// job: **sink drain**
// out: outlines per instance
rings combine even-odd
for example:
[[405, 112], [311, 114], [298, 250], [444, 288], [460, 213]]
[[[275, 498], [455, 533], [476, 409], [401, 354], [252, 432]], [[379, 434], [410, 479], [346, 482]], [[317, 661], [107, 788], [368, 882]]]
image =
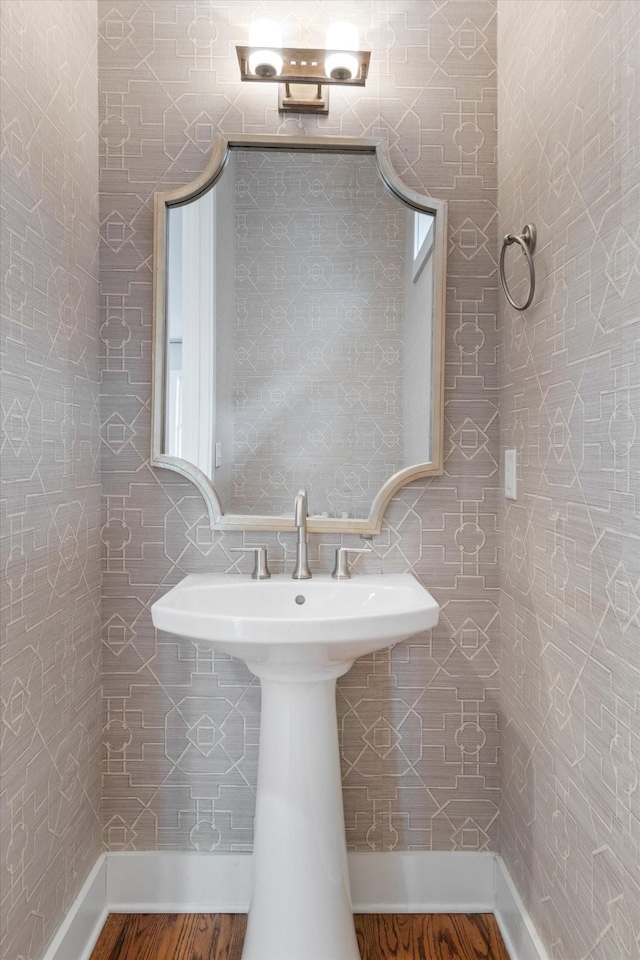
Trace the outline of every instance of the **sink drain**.
[[295, 600], [296, 604], [301, 605], [305, 603], [305, 597], [302, 595], [296, 595]]

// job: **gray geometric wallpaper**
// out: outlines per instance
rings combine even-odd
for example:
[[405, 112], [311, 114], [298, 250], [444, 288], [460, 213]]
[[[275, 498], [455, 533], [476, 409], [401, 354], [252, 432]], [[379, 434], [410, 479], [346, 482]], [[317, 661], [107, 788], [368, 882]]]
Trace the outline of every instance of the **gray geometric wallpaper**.
[[235, 298], [233, 376], [233, 472], [231, 502], [222, 504], [230, 513], [290, 514], [297, 490], [306, 485], [311, 511], [367, 518], [376, 492], [403, 464], [403, 336], [405, 269], [405, 233], [408, 209], [387, 191], [372, 156], [244, 151], [235, 154]]
[[[383, 530], [362, 569], [415, 572], [432, 591], [443, 610], [434, 632], [358, 662], [339, 683], [338, 696], [348, 842], [351, 849], [497, 849], [499, 843], [497, 478], [498, 456], [496, 329], [496, 122], [495, 4], [491, 0], [316, 2], [105, 0], [99, 4], [101, 114], [102, 469], [104, 497], [103, 678], [107, 715], [104, 750], [104, 842], [110, 849], [251, 849], [259, 721], [259, 685], [242, 664], [152, 629], [149, 605], [190, 571], [211, 570], [247, 575], [251, 561], [228, 552], [243, 541], [243, 534], [211, 532], [204, 503], [194, 487], [169, 471], [149, 469], [153, 193], [187, 184], [204, 168], [216, 132], [336, 134], [385, 138], [398, 175], [411, 187], [449, 201], [446, 453], [445, 475], [406, 487], [389, 506]], [[275, 87], [240, 83], [234, 45], [247, 39], [250, 20], [261, 15], [284, 21], [286, 41], [308, 45], [322, 42], [329, 21], [346, 18], [357, 24], [372, 55], [370, 79], [365, 90], [333, 88], [329, 117], [280, 118]], [[244, 534], [245, 543], [268, 543], [273, 570], [292, 570], [294, 536]], [[337, 536], [312, 537], [312, 568], [328, 572]]]
[[[517, 448], [519, 461], [519, 501], [500, 501], [502, 600], [502, 849], [510, 871], [552, 958], [559, 960], [637, 960], [640, 955], [640, 335], [640, 4], [636, 2], [500, 2], [498, 6], [499, 44], [499, 204], [501, 236], [531, 220], [538, 226], [538, 245], [534, 255], [538, 284], [533, 306], [517, 315], [500, 296], [503, 447]], [[524, 275], [514, 251], [514, 279]]]
[[2, 436], [0, 701], [0, 955], [7, 960], [38, 960], [74, 899], [100, 851], [100, 748], [103, 730], [100, 688], [100, 533], [98, 305], [98, 238], [97, 5], [93, 0], [21, 2], [9, 0], [0, 4], [2, 84], [1, 200], [2, 230], [1, 296], [2, 300]]
[[[449, 201], [445, 474], [404, 488], [390, 504], [372, 556], [358, 559], [360, 570], [413, 571], [441, 602], [441, 622], [432, 632], [361, 660], [338, 683], [338, 707], [348, 845], [352, 849], [501, 849], [553, 960], [636, 960], [640, 954], [640, 536], [639, 532], [640, 4], [626, 0], [500, 0], [500, 187], [497, 181], [496, 4], [491, 0], [296, 0], [175, 0], [98, 0], [61, 0], [2, 0], [2, 625], [0, 839], [2, 858], [0, 953], [12, 960], [38, 960], [103, 845], [110, 849], [250, 850], [259, 728], [259, 685], [242, 664], [152, 628], [149, 605], [188, 572], [208, 569], [246, 576], [252, 562], [229, 551], [242, 543], [268, 543], [274, 571], [291, 571], [293, 536], [212, 532], [197, 490], [173, 473], [149, 468], [151, 366], [152, 194], [188, 183], [205, 166], [216, 131], [384, 137], [397, 173], [411, 187]], [[280, 118], [275, 88], [238, 82], [234, 47], [257, 15], [281, 19], [290, 43], [319, 44], [331, 19], [351, 19], [373, 55], [366, 89], [333, 90], [329, 117]], [[509, 310], [497, 288], [498, 237], [532, 219], [538, 226], [536, 299], [525, 315]], [[498, 404], [503, 408], [502, 445], [519, 451], [519, 501], [505, 501], [500, 492]], [[312, 537], [312, 568], [327, 572], [338, 537]], [[100, 72], [100, 203], [98, 213], [96, 29]], [[105, 713], [100, 784], [101, 662]], [[521, 278], [521, 261], [510, 250], [511, 279]]]

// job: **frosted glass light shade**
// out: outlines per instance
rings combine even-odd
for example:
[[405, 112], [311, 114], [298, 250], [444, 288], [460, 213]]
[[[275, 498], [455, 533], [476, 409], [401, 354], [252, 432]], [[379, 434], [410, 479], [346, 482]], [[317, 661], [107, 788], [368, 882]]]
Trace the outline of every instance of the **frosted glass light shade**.
[[251, 53], [249, 59], [249, 71], [254, 75], [266, 78], [277, 76], [281, 74], [283, 65], [283, 60], [281, 56], [273, 50], [261, 49]]
[[266, 78], [274, 77], [282, 74], [283, 60], [277, 50], [282, 47], [282, 28], [277, 22], [267, 19], [259, 19], [252, 22], [250, 28], [249, 43], [250, 47], [259, 47], [249, 56], [249, 71], [254, 75]]
[[349, 80], [354, 78], [358, 71], [358, 60], [348, 51], [357, 51], [359, 43], [359, 32], [355, 26], [346, 22], [335, 22], [330, 25], [326, 34], [326, 50], [345, 51], [344, 53], [334, 53], [327, 57], [325, 63], [325, 72], [327, 76], [335, 80]]
[[349, 80], [354, 78], [358, 71], [358, 61], [356, 57], [351, 54], [345, 52], [332, 54], [325, 60], [325, 72], [327, 76], [335, 80]]

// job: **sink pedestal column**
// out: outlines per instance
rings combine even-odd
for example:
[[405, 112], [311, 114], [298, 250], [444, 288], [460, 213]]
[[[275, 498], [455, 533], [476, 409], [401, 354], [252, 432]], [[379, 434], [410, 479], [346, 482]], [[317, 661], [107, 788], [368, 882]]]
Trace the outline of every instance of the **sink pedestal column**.
[[251, 670], [261, 678], [262, 703], [254, 845], [252, 894], [242, 960], [360, 960], [353, 920], [348, 873], [335, 702], [335, 678], [348, 670], [352, 664], [334, 664], [325, 672], [319, 669], [317, 681], [308, 667], [300, 667], [300, 680], [289, 666], [287, 679], [277, 679], [277, 668], [248, 663]]

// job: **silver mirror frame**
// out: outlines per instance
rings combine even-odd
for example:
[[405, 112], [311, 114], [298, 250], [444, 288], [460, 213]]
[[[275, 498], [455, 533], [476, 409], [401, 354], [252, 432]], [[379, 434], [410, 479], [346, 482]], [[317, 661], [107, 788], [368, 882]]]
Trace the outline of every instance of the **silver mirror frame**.
[[341, 533], [376, 534], [380, 532], [387, 504], [398, 491], [412, 481], [442, 474], [444, 461], [444, 362], [445, 340], [447, 226], [447, 202], [433, 199], [412, 190], [400, 180], [391, 166], [385, 144], [378, 140], [353, 138], [234, 134], [217, 136], [209, 161], [201, 174], [190, 183], [174, 190], [156, 193], [154, 199], [153, 272], [153, 322], [152, 435], [151, 465], [174, 471], [192, 481], [205, 500], [212, 528], [226, 530], [271, 531], [295, 531], [294, 517], [225, 514], [212, 481], [198, 468], [185, 460], [163, 453], [166, 346], [166, 249], [168, 208], [194, 199], [215, 183], [223, 171], [232, 148], [267, 148], [285, 150], [360, 152], [374, 154], [380, 176], [389, 191], [399, 199], [415, 209], [435, 215], [434, 257], [433, 366], [432, 460], [400, 470], [386, 481], [376, 495], [367, 519], [308, 517], [308, 531], [316, 533]]

